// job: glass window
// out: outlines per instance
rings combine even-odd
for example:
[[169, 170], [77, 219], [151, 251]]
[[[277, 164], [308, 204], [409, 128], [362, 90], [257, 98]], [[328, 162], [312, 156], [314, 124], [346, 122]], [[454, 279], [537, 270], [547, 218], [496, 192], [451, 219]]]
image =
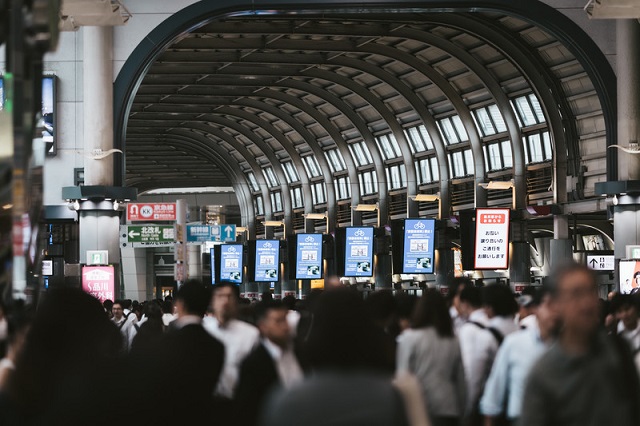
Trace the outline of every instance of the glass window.
[[428, 150], [434, 149], [433, 143], [428, 131], [424, 125], [419, 125], [418, 128], [422, 137], [425, 143]]
[[543, 140], [545, 155], [545, 160], [552, 160], [553, 158], [553, 151], [551, 145], [550, 136], [549, 132], [543, 132], [542, 136]]
[[290, 184], [294, 182], [298, 182], [300, 180], [296, 170], [291, 161], [282, 163], [283, 164], [283, 168], [285, 172], [285, 177], [287, 178], [287, 182]]
[[474, 174], [473, 169], [474, 171], [474, 160], [472, 152], [470, 149], [464, 151], [465, 165], [466, 171], [466, 175], [470, 175]]
[[529, 158], [529, 152], [527, 138], [528, 137], [524, 136], [522, 137], [522, 141], [524, 148], [525, 160], [525, 164], [529, 164], [530, 163]]
[[464, 164], [463, 151], [458, 151], [450, 154], [450, 160], [452, 168], [452, 172], [454, 177], [462, 177], [466, 175]]
[[459, 137], [460, 142], [461, 141], [465, 141], [469, 140], [469, 138], [465, 128], [462, 122], [462, 121], [458, 115], [455, 115], [451, 117], [452, 122]]
[[528, 136], [528, 142], [530, 162], [534, 163], [541, 162], [544, 160], [544, 154], [540, 134], [536, 133], [537, 134], [532, 134]]
[[413, 127], [414, 128], [405, 129], [405, 134], [407, 139], [410, 143], [411, 151], [414, 155], [417, 152], [422, 152], [426, 150], [426, 148], [417, 128]]
[[382, 153], [384, 158], [387, 160], [396, 158], [400, 156], [400, 149], [395, 138], [392, 134], [386, 134], [375, 139]]
[[255, 173], [250, 172], [246, 174], [251, 187], [252, 191], [259, 191], [260, 189], [259, 185], [254, 174]]
[[270, 187], [275, 187], [279, 185], [279, 184], [276, 177], [272, 167], [266, 167], [262, 169], [264, 175]]
[[302, 156], [303, 163], [307, 172], [309, 176], [313, 177], [317, 177], [321, 175], [319, 166], [315, 157], [311, 155], [303, 157]]
[[257, 215], [264, 215], [264, 205], [262, 196], [256, 196], [254, 199], [254, 208], [256, 212]]
[[537, 119], [538, 123], [542, 123], [546, 122], [541, 106], [536, 96], [532, 93], [528, 97], [534, 112]]
[[497, 132], [503, 132], [508, 131], [502, 115], [497, 105], [493, 104], [487, 107], [487, 108], [495, 126]]
[[502, 169], [502, 161], [500, 151], [500, 144], [495, 143], [487, 146], [488, 150], [488, 156], [489, 170], [498, 170]]
[[492, 135], [496, 133], [494, 126], [488, 112], [485, 108], [481, 108], [474, 111], [477, 127], [479, 128], [480, 132], [483, 136], [487, 136]]
[[460, 142], [458, 137], [449, 118], [447, 118], [442, 120], [438, 121], [438, 126], [444, 139], [447, 144], [454, 144]]
[[522, 96], [514, 100], [517, 112], [524, 126], [528, 126], [537, 124], [536, 117], [526, 96]]
[[511, 145], [510, 141], [502, 141], [501, 144], [502, 151], [503, 165], [504, 168], [509, 168], [513, 167], [513, 162]]
[[418, 161], [417, 166], [417, 170], [418, 180], [420, 184], [423, 184], [432, 182], [430, 166], [430, 158], [425, 158]]
[[316, 183], [311, 186], [312, 191], [313, 203], [316, 204], [321, 204], [326, 202], [326, 197], [325, 186], [324, 182], [318, 182], [320, 183]]
[[350, 145], [349, 144], [349, 148], [353, 157], [355, 161], [358, 166], [362, 166], [374, 163], [373, 162], [371, 155], [367, 146], [362, 142], [357, 142]]
[[399, 164], [397, 165], [391, 166], [387, 168], [387, 178], [390, 184], [390, 189], [397, 189], [402, 188], [406, 186], [406, 170], [404, 164]]
[[272, 210], [275, 212], [279, 212], [283, 211], [281, 193], [279, 192], [271, 192], [270, 194]]
[[360, 184], [362, 194], [373, 194], [377, 192], [378, 185], [377, 184], [376, 176], [374, 171], [369, 171], [359, 174]]
[[330, 166], [332, 172], [334, 173], [339, 171], [346, 170], [346, 166], [343, 157], [337, 149], [333, 149], [328, 151], [325, 151], [325, 155], [327, 159]]
[[349, 199], [351, 197], [350, 190], [350, 180], [348, 176], [344, 176], [339, 178], [335, 181], [336, 193], [339, 200]]
[[303, 199], [302, 191], [301, 187], [295, 187], [290, 190], [293, 208], [300, 208], [304, 206]]
[[430, 160], [431, 167], [432, 181], [434, 182], [440, 179], [439, 176], [439, 171], [437, 158], [433, 157]]

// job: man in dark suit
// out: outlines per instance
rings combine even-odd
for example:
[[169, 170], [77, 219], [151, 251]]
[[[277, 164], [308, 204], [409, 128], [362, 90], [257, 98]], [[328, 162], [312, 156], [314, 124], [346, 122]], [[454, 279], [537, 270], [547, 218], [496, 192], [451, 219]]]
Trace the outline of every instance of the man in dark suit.
[[236, 403], [239, 425], [250, 426], [257, 424], [260, 410], [269, 392], [276, 387], [289, 387], [302, 379], [302, 371], [293, 352], [291, 342], [291, 334], [287, 320], [288, 309], [278, 301], [265, 301], [256, 306], [256, 315], [257, 325], [261, 335], [261, 343], [247, 357], [241, 365], [238, 386], [236, 392]]
[[177, 292], [175, 302], [177, 317], [173, 328], [166, 334], [163, 344], [163, 358], [170, 371], [170, 389], [174, 390], [171, 400], [172, 410], [179, 417], [174, 424], [195, 424], [213, 416], [211, 409], [213, 393], [221, 373], [224, 361], [224, 346], [201, 326], [202, 319], [206, 311], [210, 297], [210, 290], [197, 280], [189, 280]]

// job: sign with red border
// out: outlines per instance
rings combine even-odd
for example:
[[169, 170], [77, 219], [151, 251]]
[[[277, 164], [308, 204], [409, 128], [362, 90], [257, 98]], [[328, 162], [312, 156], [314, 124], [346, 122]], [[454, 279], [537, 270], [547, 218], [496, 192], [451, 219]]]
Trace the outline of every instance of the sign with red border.
[[138, 221], [176, 221], [176, 203], [129, 203], [127, 206], [127, 220], [131, 222]]
[[508, 264], [509, 235], [510, 219], [510, 210], [497, 208], [476, 209], [475, 260], [475, 269], [508, 269]]

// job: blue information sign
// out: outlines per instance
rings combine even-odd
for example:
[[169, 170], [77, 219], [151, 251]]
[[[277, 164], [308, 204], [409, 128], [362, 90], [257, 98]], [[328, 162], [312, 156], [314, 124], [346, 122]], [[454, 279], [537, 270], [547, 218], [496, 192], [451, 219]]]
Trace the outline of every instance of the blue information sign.
[[211, 284], [214, 285], [216, 284], [215, 271], [215, 255], [214, 248], [211, 248], [210, 251], [211, 271]]
[[434, 229], [435, 221], [432, 219], [406, 219], [404, 230], [404, 246], [403, 273], [408, 274], [431, 274], [434, 270]]
[[256, 240], [255, 265], [255, 282], [277, 282], [279, 275], [279, 240]]
[[322, 253], [322, 234], [297, 234], [296, 255], [296, 279], [306, 279], [310, 280], [322, 278], [322, 274], [323, 270], [322, 266], [323, 262]]
[[226, 281], [239, 284], [242, 283], [243, 273], [242, 275], [243, 259], [243, 245], [238, 244], [221, 245], [220, 274], [220, 281]]
[[203, 224], [201, 225], [187, 225], [186, 229], [187, 231], [187, 242], [206, 242], [210, 241], [217, 242], [236, 242], [236, 226], [223, 224], [221, 225], [209, 225]]
[[346, 233], [345, 256], [345, 269], [344, 273], [345, 277], [370, 277], [374, 274], [372, 265], [373, 259], [373, 227], [346, 227]]

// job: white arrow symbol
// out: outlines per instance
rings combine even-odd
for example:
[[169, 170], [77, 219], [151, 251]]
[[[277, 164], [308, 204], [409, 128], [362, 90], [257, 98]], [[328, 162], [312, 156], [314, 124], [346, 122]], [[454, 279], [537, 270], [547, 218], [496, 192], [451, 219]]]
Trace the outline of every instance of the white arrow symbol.
[[131, 230], [128, 235], [129, 235], [130, 238], [133, 238], [137, 236], [140, 236], [140, 233], [137, 233], [133, 231], [135, 230]]
[[227, 238], [231, 238], [231, 234], [233, 231], [233, 227], [229, 226], [228, 225], [225, 229], [226, 235], [227, 233]]

